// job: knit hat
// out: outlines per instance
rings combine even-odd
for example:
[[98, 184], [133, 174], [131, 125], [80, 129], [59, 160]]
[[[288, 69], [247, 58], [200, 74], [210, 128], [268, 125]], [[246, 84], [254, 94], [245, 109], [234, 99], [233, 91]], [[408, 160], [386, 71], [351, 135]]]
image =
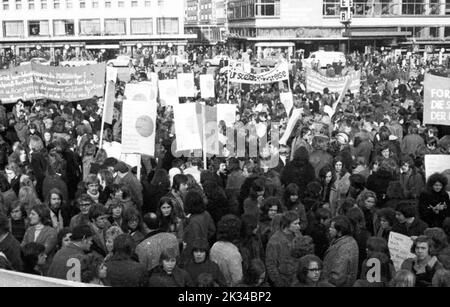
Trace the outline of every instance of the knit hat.
[[79, 225], [81, 226], [77, 226], [73, 229], [71, 237], [71, 240], [76, 241], [83, 240], [81, 239], [91, 237], [94, 235], [91, 229], [88, 225]]
[[129, 169], [126, 163], [125, 163], [121, 161], [117, 163], [114, 168], [114, 171], [117, 172], [117, 171], [121, 173], [126, 173], [130, 170]]

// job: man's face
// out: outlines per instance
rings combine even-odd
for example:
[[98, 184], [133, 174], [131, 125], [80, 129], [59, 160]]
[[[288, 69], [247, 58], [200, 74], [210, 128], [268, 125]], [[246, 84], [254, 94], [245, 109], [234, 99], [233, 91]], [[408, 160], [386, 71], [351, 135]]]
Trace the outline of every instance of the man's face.
[[104, 229], [107, 223], [107, 215], [103, 215], [98, 217], [95, 219], [95, 225], [100, 229]]
[[82, 240], [81, 246], [83, 250], [87, 252], [91, 250], [90, 249], [92, 244], [92, 237], [88, 237], [90, 238], [86, 238]]

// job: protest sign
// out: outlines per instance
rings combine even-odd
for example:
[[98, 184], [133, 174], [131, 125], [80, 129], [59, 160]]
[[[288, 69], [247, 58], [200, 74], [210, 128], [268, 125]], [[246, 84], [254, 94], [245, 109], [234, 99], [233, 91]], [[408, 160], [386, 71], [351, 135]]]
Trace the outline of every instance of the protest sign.
[[415, 255], [411, 253], [411, 247], [413, 243], [412, 239], [410, 237], [391, 231], [389, 237], [388, 246], [392, 261], [394, 265], [396, 271], [399, 271], [404, 260], [415, 257]]
[[424, 124], [443, 125], [450, 125], [450, 78], [435, 76], [430, 74], [426, 74], [424, 82], [424, 115], [423, 113]]
[[224, 121], [227, 127], [232, 127], [234, 124], [236, 120], [236, 106], [238, 105], [232, 104], [218, 104], [216, 105], [217, 109], [217, 120], [218, 124], [222, 119]]
[[115, 97], [115, 85], [117, 78], [117, 69], [112, 67], [107, 67], [106, 70], [106, 84], [104, 104], [104, 108], [103, 119], [105, 123], [112, 124], [113, 118], [114, 105]]
[[194, 97], [195, 84], [194, 83], [194, 77], [192, 73], [180, 73], [177, 75], [178, 87], [178, 93], [179, 97]]
[[200, 75], [200, 83], [201, 97], [204, 98], [214, 98], [215, 96], [214, 77], [210, 74], [202, 74], [204, 75]]
[[48, 66], [32, 63], [33, 64], [0, 71], [0, 98], [3, 102], [8, 103], [14, 102], [19, 99], [28, 100], [44, 98], [56, 101], [77, 101], [91, 98], [95, 96], [103, 98], [105, 85], [105, 73], [106, 67], [105, 63], [87, 66], [71, 67], [58, 67]]
[[161, 80], [158, 82], [159, 88], [159, 95], [160, 101], [162, 105], [174, 105], [179, 103], [178, 86], [177, 79], [168, 79], [166, 80]]
[[197, 104], [191, 103], [187, 103], [185, 104], [180, 104], [174, 105], [174, 118], [176, 138], [177, 151], [189, 150], [202, 149], [202, 142], [201, 127], [198, 120], [196, 120], [198, 117], [198, 113], [196, 107]]
[[294, 109], [292, 115], [289, 120], [284, 134], [282, 138], [280, 139], [279, 144], [284, 145], [286, 145], [289, 138], [297, 122], [300, 118], [303, 112], [303, 109]]
[[219, 155], [219, 144], [218, 140], [219, 136], [219, 130], [217, 118], [218, 116], [217, 107], [205, 106], [201, 107], [204, 108], [205, 116], [205, 123], [203, 124], [204, 132], [202, 128], [202, 133], [205, 133], [206, 148], [205, 149], [207, 154], [214, 155]]
[[446, 170], [450, 168], [450, 155], [425, 155], [425, 161], [424, 159], [425, 167], [425, 173], [427, 181], [428, 179], [432, 174], [437, 173], [441, 173]]
[[354, 72], [346, 76], [342, 77], [336, 77], [334, 78], [326, 77], [315, 71], [313, 69], [307, 68], [306, 81], [306, 86], [307, 92], [318, 92], [322, 93], [324, 88], [328, 88], [331, 93], [341, 93], [344, 87], [346, 86], [347, 78], [351, 79], [350, 80], [349, 90], [354, 94], [359, 93], [360, 88], [361, 84], [361, 75], [360, 71]]
[[280, 92], [280, 100], [284, 107], [285, 107], [286, 113], [289, 116], [294, 104], [292, 92], [288, 91], [290, 92]]
[[150, 156], [154, 156], [155, 146], [155, 136], [157, 111], [156, 94], [152, 92], [152, 84], [148, 82], [144, 82], [137, 84], [127, 84], [125, 91], [126, 100], [123, 101], [122, 139], [122, 153], [126, 153], [145, 154]]
[[270, 71], [258, 74], [254, 74], [246, 72], [240, 67], [231, 67], [229, 75], [231, 82], [239, 83], [254, 84], [259, 84], [274, 83], [285, 80], [288, 80], [289, 76], [288, 66], [287, 62], [283, 61]]

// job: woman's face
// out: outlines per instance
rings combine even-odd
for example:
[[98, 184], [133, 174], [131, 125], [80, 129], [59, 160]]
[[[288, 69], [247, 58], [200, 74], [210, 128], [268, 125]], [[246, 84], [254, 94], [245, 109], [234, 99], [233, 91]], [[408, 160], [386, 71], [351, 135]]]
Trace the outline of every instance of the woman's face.
[[172, 212], [172, 208], [169, 204], [165, 203], [160, 207], [161, 212], [164, 217], [170, 216], [171, 212]]
[[71, 233], [67, 233], [62, 239], [62, 247], [67, 247], [71, 242], [71, 235], [72, 235]]
[[298, 195], [291, 195], [290, 198], [291, 203], [292, 202], [296, 202], [298, 199]]
[[416, 244], [415, 253], [417, 257], [418, 260], [422, 260], [426, 259], [429, 255], [429, 248], [428, 243], [424, 242], [421, 242]]
[[20, 207], [20, 206], [17, 207], [11, 210], [11, 219], [13, 220], [17, 220], [15, 221], [22, 219], [22, 211]]
[[385, 148], [387, 149], [382, 150], [382, 152], [381, 152], [383, 157], [386, 159], [388, 159], [390, 156], [390, 152], [389, 148]]
[[174, 258], [171, 259], [163, 260], [162, 263], [164, 271], [168, 274], [172, 274], [173, 271], [176, 265], [176, 259]]
[[294, 221], [289, 225], [289, 229], [292, 233], [296, 233], [300, 232], [300, 220], [298, 219]]
[[325, 181], [328, 185], [331, 181], [332, 179], [332, 173], [331, 171], [327, 173], [325, 177]]
[[33, 210], [32, 209], [29, 215], [30, 223], [30, 225], [35, 226], [33, 225], [38, 225], [41, 221], [41, 219], [39, 215]]
[[342, 162], [338, 161], [337, 163], [336, 161], [335, 167], [335, 171], [338, 173], [340, 173], [342, 170], [343, 165]]
[[438, 193], [442, 191], [443, 185], [441, 182], [435, 182], [433, 186], [433, 191]]
[[193, 255], [195, 263], [203, 263], [205, 261], [206, 257], [206, 252], [204, 251], [199, 250], [195, 250], [193, 253]]
[[50, 142], [51, 138], [51, 134], [49, 132], [45, 132], [44, 135], [44, 141], [46, 142]]
[[57, 193], [52, 193], [50, 197], [50, 205], [51, 209], [56, 210], [58, 210], [60, 208], [62, 199], [61, 201], [60, 195], [56, 194]]
[[364, 202], [364, 204], [365, 208], [370, 210], [371, 209], [375, 206], [375, 199], [372, 197], [368, 197]]
[[380, 225], [382, 229], [386, 229], [390, 227], [390, 223], [386, 219], [382, 217], [381, 219], [380, 217]]
[[138, 224], [139, 224], [138, 218], [134, 217], [135, 218], [131, 218], [128, 222], [128, 228], [133, 231], [134, 231], [138, 228]]
[[114, 218], [118, 218], [121, 217], [122, 213], [122, 208], [121, 206], [117, 206], [112, 209], [112, 214]]
[[271, 206], [268, 211], [268, 215], [269, 219], [271, 219], [272, 220], [278, 212], [278, 206], [274, 205], [275, 206]]
[[322, 270], [317, 262], [313, 261], [308, 265], [308, 269], [307, 278], [311, 281], [315, 283], [319, 281], [321, 276], [321, 272]]

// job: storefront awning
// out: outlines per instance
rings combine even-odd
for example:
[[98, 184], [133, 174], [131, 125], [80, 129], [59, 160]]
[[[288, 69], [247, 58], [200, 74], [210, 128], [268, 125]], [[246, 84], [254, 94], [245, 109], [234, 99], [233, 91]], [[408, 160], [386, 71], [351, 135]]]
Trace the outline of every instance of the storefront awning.
[[118, 44], [102, 44], [100, 45], [86, 45], [85, 48], [88, 49], [120, 49], [120, 45]]
[[409, 36], [413, 34], [409, 31], [388, 31], [390, 32], [382, 31], [357, 31], [355, 32], [351, 31], [351, 27], [350, 29], [351, 37], [392, 37], [405, 36]]

